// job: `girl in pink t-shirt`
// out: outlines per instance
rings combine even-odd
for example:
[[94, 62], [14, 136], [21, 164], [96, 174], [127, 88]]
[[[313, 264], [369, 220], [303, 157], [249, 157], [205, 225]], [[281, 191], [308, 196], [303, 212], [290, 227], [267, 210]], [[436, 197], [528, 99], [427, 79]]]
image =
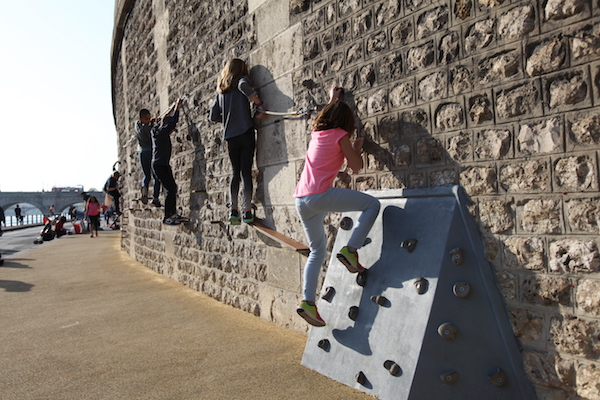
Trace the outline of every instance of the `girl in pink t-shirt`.
[[355, 172], [363, 167], [362, 152], [363, 138], [350, 141], [350, 136], [354, 131], [354, 116], [349, 106], [338, 99], [342, 92], [341, 88], [334, 86], [331, 91], [331, 102], [319, 113], [312, 125], [311, 141], [306, 156], [305, 166], [295, 191], [296, 207], [309, 242], [310, 254], [305, 265], [303, 285], [303, 300], [296, 312], [313, 326], [325, 326], [325, 321], [320, 317], [315, 304], [317, 283], [322, 264], [326, 256], [326, 236], [323, 223], [327, 212], [363, 211], [347, 245], [339, 250], [337, 257], [352, 274], [366, 270], [358, 261], [357, 249], [362, 246], [379, 212], [380, 204], [377, 199], [364, 193], [353, 190], [331, 187], [345, 159], [350, 168]]
[[100, 204], [98, 200], [94, 196], [90, 196], [86, 203], [85, 211], [87, 216], [89, 220], [89, 224], [90, 236], [94, 237], [94, 230], [97, 238], [98, 235], [99, 221], [100, 208]]

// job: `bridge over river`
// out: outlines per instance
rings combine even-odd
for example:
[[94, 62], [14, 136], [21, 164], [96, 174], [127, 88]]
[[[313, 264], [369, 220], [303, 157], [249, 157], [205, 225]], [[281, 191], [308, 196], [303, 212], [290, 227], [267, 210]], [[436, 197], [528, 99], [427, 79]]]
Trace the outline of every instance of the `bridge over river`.
[[[29, 204], [39, 209], [45, 215], [50, 206], [53, 205], [57, 214], [72, 205], [83, 202], [81, 195], [84, 191], [48, 191], [46, 192], [0, 192], [0, 206], [5, 210], [17, 204], [21, 205], [25, 204]], [[88, 194], [96, 197], [101, 203], [104, 198], [104, 193], [97, 191], [87, 191]]]

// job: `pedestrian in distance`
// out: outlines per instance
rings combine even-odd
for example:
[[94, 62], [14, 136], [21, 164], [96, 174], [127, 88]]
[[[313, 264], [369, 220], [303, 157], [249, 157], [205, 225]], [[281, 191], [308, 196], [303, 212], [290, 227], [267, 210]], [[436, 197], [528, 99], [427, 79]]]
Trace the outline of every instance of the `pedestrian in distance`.
[[98, 231], [100, 223], [99, 219], [100, 215], [100, 204], [95, 196], [90, 196], [86, 203], [85, 209], [85, 213], [88, 219], [90, 235], [90, 237], [94, 237], [94, 231], [97, 238], [98, 234]]
[[148, 108], [139, 110], [139, 118], [135, 123], [135, 133], [140, 149], [139, 158], [143, 173], [141, 192], [141, 201], [144, 205], [148, 203], [148, 191], [150, 182], [152, 178], [154, 179], [153, 192], [153, 196], [151, 204], [157, 207], [161, 206], [159, 199], [161, 186], [160, 181], [154, 174], [152, 170], [152, 129], [155, 122]]
[[350, 138], [355, 131], [354, 116], [349, 106], [338, 98], [343, 91], [340, 87], [333, 86], [330, 93], [330, 101], [317, 116], [312, 124], [311, 140], [306, 155], [306, 162], [294, 194], [296, 207], [309, 243], [310, 253], [305, 265], [303, 284], [303, 300], [297, 310], [298, 314], [313, 326], [325, 326], [325, 321], [320, 317], [315, 303], [318, 278], [326, 255], [327, 240], [324, 227], [324, 218], [328, 212], [362, 211], [355, 228], [347, 244], [338, 251], [337, 257], [351, 273], [359, 273], [366, 269], [359, 263], [357, 250], [362, 246], [379, 212], [380, 206], [379, 200], [367, 194], [354, 190], [332, 187], [334, 181], [344, 161], [355, 173], [363, 167], [362, 153], [363, 138], [358, 138], [351, 142]]
[[1, 206], [0, 208], [0, 235], [1, 237], [3, 233], [2, 226], [4, 223], [5, 225], [5, 213], [3, 208]]
[[17, 221], [17, 224], [23, 224], [23, 220], [24, 218], [22, 214], [22, 210], [19, 205], [20, 204], [17, 204], [14, 210], [15, 214], [15, 217]]
[[[250, 223], [254, 220], [251, 203], [253, 191], [252, 168], [256, 143], [255, 132], [255, 124], [251, 113], [250, 101], [260, 108], [263, 103], [254, 89], [246, 63], [242, 60], [234, 58], [228, 61], [220, 74], [217, 85], [217, 94], [210, 111], [209, 117], [212, 122], [222, 122], [224, 130], [224, 138], [227, 143], [229, 157], [232, 169], [232, 175], [230, 185], [230, 211], [229, 222], [233, 225], [239, 225], [242, 219], [246, 223]], [[238, 199], [240, 183], [243, 178], [243, 189], [242, 218], [240, 216]], [[255, 118], [262, 118], [265, 113], [259, 112]]]
[[178, 188], [170, 164], [170, 160], [172, 152], [172, 145], [170, 137], [175, 130], [179, 119], [179, 109], [184, 99], [178, 99], [174, 105], [168, 110], [165, 117], [152, 128], [152, 146], [153, 150], [152, 163], [152, 168], [156, 177], [157, 177], [165, 190], [164, 214], [163, 223], [169, 225], [178, 225], [184, 222], [188, 222], [189, 218], [177, 214], [176, 204], [177, 200], [177, 192]]

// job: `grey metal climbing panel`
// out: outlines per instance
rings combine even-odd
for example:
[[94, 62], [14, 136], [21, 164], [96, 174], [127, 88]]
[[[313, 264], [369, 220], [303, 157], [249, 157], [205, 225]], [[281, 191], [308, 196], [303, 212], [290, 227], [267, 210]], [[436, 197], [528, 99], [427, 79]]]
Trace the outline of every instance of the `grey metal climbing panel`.
[[522, 360], [493, 271], [486, 258], [482, 241], [475, 223], [467, 208], [465, 192], [458, 185], [422, 189], [376, 191], [370, 193], [381, 200], [381, 211], [360, 254], [360, 263], [369, 270], [360, 274], [352, 274], [337, 260], [335, 252], [347, 242], [360, 213], [347, 213], [343, 216], [318, 305], [320, 314], [327, 323], [325, 327], [311, 329], [302, 361], [303, 365], [331, 378], [382, 399], [441, 400], [464, 399], [535, 399], [535, 394], [523, 371]]

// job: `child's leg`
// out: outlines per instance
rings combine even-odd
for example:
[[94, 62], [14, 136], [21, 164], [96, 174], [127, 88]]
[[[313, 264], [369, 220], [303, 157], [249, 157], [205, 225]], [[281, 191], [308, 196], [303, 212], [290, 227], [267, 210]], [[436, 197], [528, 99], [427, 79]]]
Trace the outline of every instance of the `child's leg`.
[[362, 211], [347, 246], [358, 249], [362, 247], [367, 236], [379, 212], [380, 206], [379, 200], [365, 193], [349, 189], [335, 188], [331, 188], [325, 192], [319, 200], [319, 208], [337, 212]]
[[314, 303], [316, 297], [316, 292], [319, 274], [324, 260], [326, 256], [326, 237], [323, 222], [326, 212], [316, 211], [309, 208], [306, 203], [305, 198], [296, 198], [296, 207], [299, 215], [302, 221], [306, 236], [309, 242], [310, 253], [305, 265], [303, 284], [303, 299]]
[[230, 161], [232, 168], [232, 175], [230, 185], [230, 194], [231, 210], [238, 210], [238, 198], [240, 181], [241, 163], [241, 148], [236, 137], [233, 138], [228, 140], [228, 152]]
[[242, 147], [240, 153], [241, 174], [244, 185], [244, 192], [242, 208], [243, 211], [250, 211], [253, 191], [252, 171], [252, 167], [254, 159], [255, 145], [255, 139], [254, 130], [243, 135], [242, 142]]

